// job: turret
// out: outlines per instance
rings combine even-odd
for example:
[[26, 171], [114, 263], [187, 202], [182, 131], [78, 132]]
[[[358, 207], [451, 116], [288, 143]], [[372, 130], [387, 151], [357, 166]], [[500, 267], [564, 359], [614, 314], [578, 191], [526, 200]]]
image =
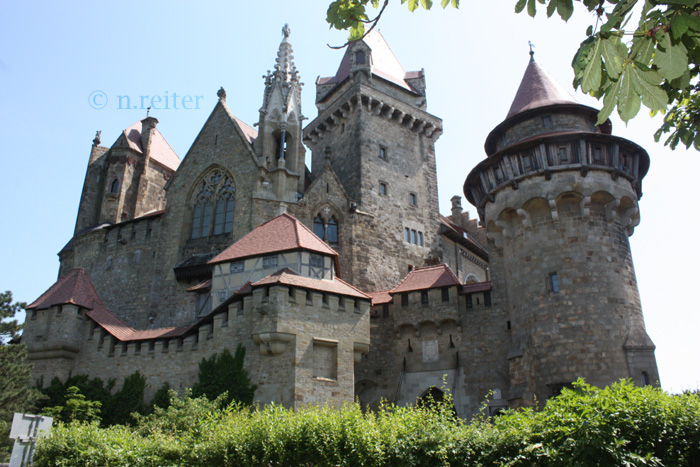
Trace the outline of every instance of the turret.
[[511, 378], [510, 405], [532, 404], [535, 398], [542, 402], [581, 376], [592, 384], [603, 386], [622, 378], [630, 378], [638, 384], [658, 384], [658, 373], [654, 356], [654, 345], [646, 333], [628, 238], [640, 220], [638, 201], [641, 196], [641, 182], [649, 167], [649, 157], [645, 150], [632, 142], [612, 135], [610, 121], [596, 127], [597, 110], [580, 104], [549, 76], [538, 63], [531, 59], [508, 115], [488, 136], [485, 147], [488, 156], [471, 171], [464, 185], [464, 194], [477, 208], [480, 220], [487, 230], [494, 273], [494, 291], [500, 288], [507, 310], [512, 341], [509, 359]]

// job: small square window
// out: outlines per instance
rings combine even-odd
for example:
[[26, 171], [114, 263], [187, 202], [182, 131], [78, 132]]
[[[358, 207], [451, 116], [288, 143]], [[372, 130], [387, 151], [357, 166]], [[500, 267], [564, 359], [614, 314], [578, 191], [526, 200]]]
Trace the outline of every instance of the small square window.
[[379, 150], [379, 158], [383, 160], [387, 160], [387, 152], [386, 148], [382, 147], [380, 147]]
[[230, 264], [230, 273], [236, 273], [243, 272], [244, 270], [244, 262], [242, 261], [238, 261], [240, 262], [235, 262]]
[[415, 230], [411, 230], [411, 243], [413, 244], [417, 244], [417, 231]]
[[473, 308], [473, 301], [472, 296], [471, 294], [467, 294], [466, 297], [466, 308], [469, 309]]
[[416, 206], [417, 204], [417, 197], [415, 193], [410, 193], [409, 196], [409, 204], [412, 206]]
[[385, 196], [387, 196], [387, 184], [382, 182], [380, 182], [379, 187], [379, 191], [380, 195]]
[[549, 274], [550, 284], [552, 293], [558, 293], [560, 290], [560, 285], [558, 275], [558, 273], [554, 272]]
[[406, 242], [410, 243], [410, 230], [409, 228], [405, 228], [404, 230], [404, 234], [405, 240]]
[[401, 305], [404, 306], [408, 306], [409, 302], [409, 298], [408, 293], [402, 293], [401, 298]]
[[547, 115], [542, 117], [542, 124], [544, 128], [552, 128], [553, 126], [552, 116]]
[[324, 265], [324, 260], [323, 256], [314, 254], [310, 254], [310, 265], [313, 267], [323, 267]]
[[417, 238], [417, 245], [422, 246], [424, 246], [423, 233], [419, 231], [420, 232], [417, 232], [418, 237]]
[[275, 254], [274, 256], [268, 256], [263, 258], [263, 268], [265, 269], [270, 268], [277, 267], [278, 263], [278, 258]]

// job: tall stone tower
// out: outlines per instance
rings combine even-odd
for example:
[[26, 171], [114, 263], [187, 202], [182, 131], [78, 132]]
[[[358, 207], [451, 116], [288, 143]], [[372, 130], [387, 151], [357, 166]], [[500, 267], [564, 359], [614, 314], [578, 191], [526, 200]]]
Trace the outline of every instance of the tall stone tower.
[[426, 258], [438, 258], [438, 235], [439, 218], [434, 143], [442, 132], [442, 121], [426, 112], [425, 77], [423, 71], [405, 72], [380, 33], [373, 31], [363, 39], [349, 46], [334, 77], [318, 79], [316, 83], [316, 104], [319, 114], [304, 130], [304, 140], [312, 151], [312, 173], [319, 174], [328, 162], [351, 200], [348, 235], [341, 241], [340, 250], [344, 278], [363, 290], [387, 289], [394, 286], [410, 267], [424, 265]]
[[604, 386], [623, 378], [631, 378], [637, 385], [658, 384], [658, 373], [654, 355], [654, 345], [646, 333], [628, 238], [639, 221], [638, 201], [641, 196], [641, 182], [649, 167], [649, 158], [645, 150], [634, 143], [612, 135], [610, 120], [596, 127], [597, 110], [577, 103], [532, 57], [511, 108], [505, 120], [489, 134], [485, 146], [488, 157], [476, 166], [467, 177], [463, 192], [476, 207], [490, 241], [495, 300], [504, 304], [511, 336], [511, 347], [508, 357], [512, 387], [510, 401], [512, 406], [546, 400], [579, 377], [594, 385]]

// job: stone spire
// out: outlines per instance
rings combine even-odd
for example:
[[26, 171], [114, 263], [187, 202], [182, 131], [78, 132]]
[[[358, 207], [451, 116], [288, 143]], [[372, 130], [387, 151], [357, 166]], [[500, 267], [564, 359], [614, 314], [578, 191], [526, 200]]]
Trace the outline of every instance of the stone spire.
[[282, 30], [283, 36], [277, 55], [273, 72], [268, 71], [264, 77], [265, 83], [265, 92], [263, 105], [260, 111], [268, 114], [276, 108], [285, 116], [281, 119], [286, 122], [286, 116], [294, 110], [297, 118], [301, 118], [301, 102], [300, 95], [302, 83], [300, 83], [300, 77], [294, 62], [293, 50], [289, 37], [291, 32], [289, 27], [286, 23]]

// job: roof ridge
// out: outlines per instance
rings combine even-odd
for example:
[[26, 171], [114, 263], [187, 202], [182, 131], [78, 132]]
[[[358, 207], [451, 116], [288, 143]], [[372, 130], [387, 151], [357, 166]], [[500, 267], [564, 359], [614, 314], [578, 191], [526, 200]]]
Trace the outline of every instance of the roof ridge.
[[360, 293], [371, 299], [371, 297], [366, 293], [354, 286], [342, 280], [340, 277], [336, 276], [331, 280], [336, 280], [348, 286], [359, 293]]

